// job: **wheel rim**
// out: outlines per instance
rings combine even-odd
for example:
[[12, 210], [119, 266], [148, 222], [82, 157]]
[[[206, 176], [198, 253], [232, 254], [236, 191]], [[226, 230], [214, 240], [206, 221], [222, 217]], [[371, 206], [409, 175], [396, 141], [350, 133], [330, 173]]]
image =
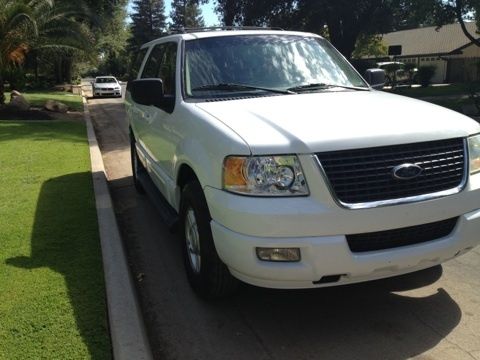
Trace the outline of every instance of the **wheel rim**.
[[189, 208], [186, 214], [185, 225], [185, 236], [187, 251], [187, 256], [192, 270], [196, 273], [200, 272], [201, 263], [200, 246], [200, 242], [198, 228], [194, 212], [192, 208]]

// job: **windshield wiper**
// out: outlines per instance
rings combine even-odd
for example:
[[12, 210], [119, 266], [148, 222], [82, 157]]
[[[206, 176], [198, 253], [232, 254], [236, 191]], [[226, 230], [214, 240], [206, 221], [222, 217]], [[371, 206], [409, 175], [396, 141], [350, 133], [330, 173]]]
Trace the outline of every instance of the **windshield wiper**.
[[287, 89], [285, 90], [279, 89], [260, 87], [251, 85], [231, 83], [220, 83], [216, 84], [209, 84], [200, 86], [191, 90], [194, 91], [199, 91], [203, 90], [210, 91], [208, 90], [219, 91], [229, 91], [250, 90], [258, 90], [270, 92], [274, 93], [287, 94], [294, 94], [293, 90]]
[[315, 90], [323, 90], [333, 88], [339, 88], [357, 90], [368, 90], [370, 89], [366, 87], [362, 87], [348, 86], [335, 84], [319, 83], [308, 83], [310, 84], [306, 84], [293, 87], [286, 89], [289, 91], [297, 92]]

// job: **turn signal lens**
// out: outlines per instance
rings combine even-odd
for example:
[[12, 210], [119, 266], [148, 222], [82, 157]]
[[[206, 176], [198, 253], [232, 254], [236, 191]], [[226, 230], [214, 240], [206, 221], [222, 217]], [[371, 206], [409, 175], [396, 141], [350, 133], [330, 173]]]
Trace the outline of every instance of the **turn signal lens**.
[[299, 196], [308, 195], [308, 189], [299, 160], [297, 156], [291, 155], [286, 156], [265, 156], [245, 157], [233, 156], [227, 157], [224, 161], [223, 186], [225, 190], [232, 192], [257, 196]]
[[480, 135], [469, 137], [468, 142], [469, 160], [470, 170], [470, 174], [474, 174], [480, 172]]

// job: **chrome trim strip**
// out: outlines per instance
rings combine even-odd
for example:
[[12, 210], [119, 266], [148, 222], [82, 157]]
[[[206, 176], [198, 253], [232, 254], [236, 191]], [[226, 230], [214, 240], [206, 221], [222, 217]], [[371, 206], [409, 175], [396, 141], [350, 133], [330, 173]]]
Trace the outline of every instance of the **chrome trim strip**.
[[469, 156], [467, 139], [463, 138], [464, 150], [464, 173], [462, 181], [459, 186], [451, 189], [438, 192], [414, 196], [395, 199], [361, 203], [345, 203], [339, 200], [329, 179], [317, 155], [316, 154], [312, 155], [318, 166], [322, 177], [329, 190], [332, 197], [336, 204], [343, 208], [354, 210], [374, 208], [412, 203], [435, 199], [459, 193], [464, 189], [468, 181], [469, 167]]

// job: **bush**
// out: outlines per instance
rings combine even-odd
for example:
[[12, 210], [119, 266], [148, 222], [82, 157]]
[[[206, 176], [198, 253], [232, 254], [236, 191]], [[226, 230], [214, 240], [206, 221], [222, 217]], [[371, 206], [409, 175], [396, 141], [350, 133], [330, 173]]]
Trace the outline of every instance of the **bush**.
[[12, 90], [22, 91], [25, 89], [26, 83], [26, 77], [25, 73], [23, 69], [19, 67], [15, 67], [7, 70], [4, 75], [6, 80], [9, 82], [11, 91]]
[[352, 58], [351, 63], [355, 68], [362, 76], [364, 75], [366, 70], [369, 69], [373, 68], [377, 68], [377, 66], [376, 62], [372, 60], [358, 59], [353, 59]]
[[429, 86], [434, 75], [437, 67], [430, 65], [426, 66], [420, 66], [418, 70], [418, 78], [419, 82], [422, 87], [427, 87]]

